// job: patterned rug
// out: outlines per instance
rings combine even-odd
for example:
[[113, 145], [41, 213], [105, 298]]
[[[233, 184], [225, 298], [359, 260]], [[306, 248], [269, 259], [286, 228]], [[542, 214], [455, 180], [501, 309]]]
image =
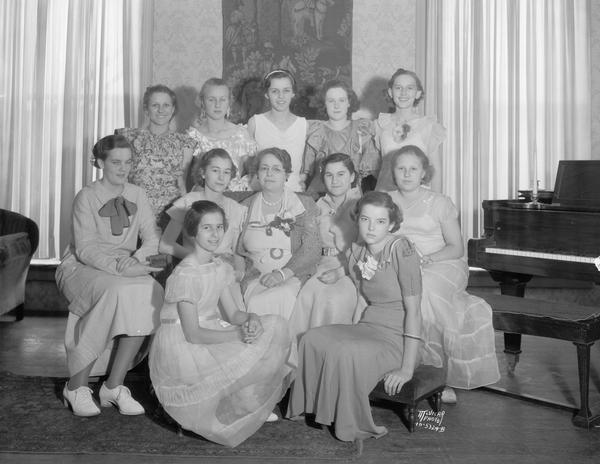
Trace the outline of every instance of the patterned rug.
[[[146, 408], [146, 416], [121, 416], [115, 408], [103, 408], [101, 415], [90, 418], [77, 418], [63, 405], [61, 393], [66, 379], [22, 376], [0, 371], [0, 452], [78, 453], [91, 454], [148, 454], [185, 456], [246, 457], [262, 457], [266, 458], [291, 457], [346, 460], [356, 455], [356, 445], [337, 440], [325, 429], [307, 426], [304, 422], [280, 421], [263, 425], [258, 432], [236, 448], [228, 448], [205, 440], [201, 437], [187, 432], [181, 437], [177, 435], [174, 427], [157, 414], [157, 405], [148, 392], [147, 385], [139, 378], [125, 380], [134, 395]], [[100, 386], [91, 385], [96, 393]]]

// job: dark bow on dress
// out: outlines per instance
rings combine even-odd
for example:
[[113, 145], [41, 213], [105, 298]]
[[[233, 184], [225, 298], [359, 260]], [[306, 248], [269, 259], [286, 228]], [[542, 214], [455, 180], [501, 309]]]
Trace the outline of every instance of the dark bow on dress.
[[122, 235], [124, 228], [130, 226], [129, 216], [133, 216], [137, 210], [137, 204], [127, 200], [122, 196], [118, 196], [106, 202], [99, 210], [99, 216], [104, 217], [109, 217], [110, 219], [111, 231], [113, 235], [118, 236]]

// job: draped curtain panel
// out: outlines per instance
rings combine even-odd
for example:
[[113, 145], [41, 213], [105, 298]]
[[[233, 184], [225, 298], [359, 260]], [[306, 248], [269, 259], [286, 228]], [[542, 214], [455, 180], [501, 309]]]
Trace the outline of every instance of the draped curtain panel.
[[480, 236], [482, 229], [481, 201], [485, 199], [516, 198], [518, 189], [531, 189], [536, 178], [541, 189], [553, 190], [559, 159], [590, 159], [591, 124], [590, 87], [589, 0], [428, 0], [419, 6], [417, 22], [425, 32], [418, 46], [418, 70], [425, 78], [426, 93], [425, 113], [436, 115], [448, 129], [448, 138], [443, 147], [443, 190], [455, 201], [461, 212], [461, 225], [465, 238]]
[[231, 120], [244, 123], [253, 115], [266, 110], [264, 94], [260, 88], [262, 77], [268, 72], [277, 68], [287, 69], [295, 75], [299, 85], [292, 109], [296, 114], [312, 118], [318, 117], [314, 95], [320, 85], [331, 79], [342, 79], [351, 84], [352, 0], [222, 0], [223, 20], [223, 75], [233, 89], [235, 102], [232, 106]]
[[151, 71], [151, 43], [153, 2], [145, 0], [20, 0], [0, 2], [0, 14], [3, 32], [0, 36], [0, 58], [3, 68], [0, 78], [0, 170], [3, 181], [0, 185], [0, 207], [19, 212], [33, 219], [40, 228], [39, 258], [58, 258], [70, 239], [72, 202], [76, 192], [94, 178], [94, 173], [90, 161], [92, 146], [98, 138], [113, 133], [115, 128], [126, 126], [138, 126], [142, 118], [140, 102], [143, 91], [142, 82], [147, 82]]

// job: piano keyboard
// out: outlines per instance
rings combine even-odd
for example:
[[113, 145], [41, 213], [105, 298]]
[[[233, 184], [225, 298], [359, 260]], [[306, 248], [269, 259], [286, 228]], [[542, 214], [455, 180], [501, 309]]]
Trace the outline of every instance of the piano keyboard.
[[598, 257], [581, 256], [561, 254], [547, 253], [522, 250], [488, 247], [484, 249], [486, 253], [526, 257], [562, 261], [586, 263], [597, 265]]

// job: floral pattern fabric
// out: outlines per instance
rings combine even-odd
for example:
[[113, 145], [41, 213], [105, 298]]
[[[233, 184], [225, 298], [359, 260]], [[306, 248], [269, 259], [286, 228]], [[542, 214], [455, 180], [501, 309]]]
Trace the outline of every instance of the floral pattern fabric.
[[147, 129], [136, 129], [127, 128], [117, 130], [116, 133], [125, 136], [129, 141], [133, 148], [132, 168], [129, 177], [129, 182], [141, 187], [145, 190], [155, 216], [159, 217], [165, 207], [182, 194], [177, 180], [183, 176], [183, 168], [184, 150], [188, 149], [193, 151], [196, 145], [195, 141], [185, 134], [171, 132], [161, 135], [155, 135]]
[[195, 160], [211, 149], [217, 148], [221, 148], [227, 151], [231, 157], [237, 169], [237, 174], [236, 178], [232, 178], [228, 188], [231, 191], [245, 191], [250, 190], [248, 177], [245, 172], [244, 165], [250, 157], [254, 156], [257, 150], [257, 144], [251, 137], [244, 126], [238, 125], [235, 129], [232, 134], [225, 138], [220, 138], [206, 135], [195, 127], [190, 127], [187, 132], [188, 136], [192, 138], [196, 143], [196, 147], [193, 155]]

